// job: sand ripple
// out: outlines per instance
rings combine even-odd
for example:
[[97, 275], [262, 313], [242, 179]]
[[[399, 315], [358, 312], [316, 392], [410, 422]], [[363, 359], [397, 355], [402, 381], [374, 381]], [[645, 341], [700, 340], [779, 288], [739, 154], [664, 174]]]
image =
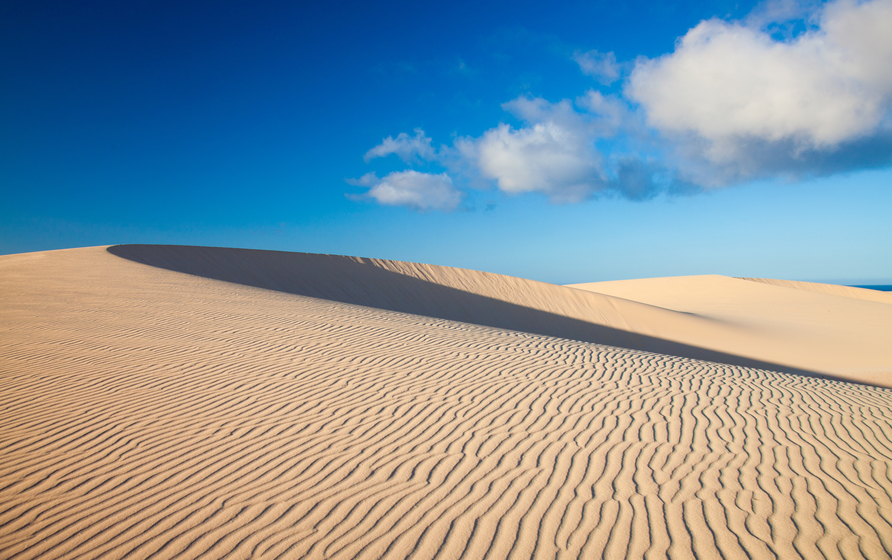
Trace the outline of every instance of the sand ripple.
[[364, 307], [186, 276], [125, 261], [97, 249], [47, 253], [39, 260], [0, 259], [0, 547], [1, 558], [147, 557], [474, 558], [670, 557], [675, 558], [889, 558], [892, 554], [892, 390], [574, 341]]

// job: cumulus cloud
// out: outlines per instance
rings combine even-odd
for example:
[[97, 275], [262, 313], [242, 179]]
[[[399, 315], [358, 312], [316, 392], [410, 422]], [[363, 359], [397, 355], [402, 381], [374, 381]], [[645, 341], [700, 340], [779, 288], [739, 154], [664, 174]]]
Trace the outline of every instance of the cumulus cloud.
[[401, 133], [394, 139], [391, 135], [384, 139], [382, 143], [372, 148], [365, 154], [364, 159], [366, 162], [379, 157], [385, 157], [392, 154], [396, 155], [405, 162], [409, 163], [419, 158], [422, 159], [431, 160], [435, 158], [435, 151], [431, 145], [432, 139], [427, 137], [421, 128], [414, 129], [415, 135], [410, 137], [407, 133]]
[[459, 140], [456, 145], [460, 153], [474, 163], [483, 177], [494, 180], [500, 190], [510, 194], [541, 192], [558, 202], [577, 202], [603, 186], [604, 180], [599, 156], [591, 142], [591, 127], [567, 100], [553, 105], [542, 99], [520, 98], [504, 105], [506, 109], [528, 123], [518, 130], [504, 123], [485, 132], [480, 138]]
[[[768, 0], [742, 21], [706, 20], [678, 39], [674, 51], [656, 59], [638, 58], [617, 93], [608, 95], [593, 89], [573, 99], [555, 102], [524, 96], [502, 105], [521, 122], [513, 126], [502, 122], [477, 136], [456, 138], [453, 147], [434, 148], [422, 129], [387, 138], [366, 153], [366, 161], [394, 154], [409, 164], [441, 165], [465, 187], [495, 187], [506, 194], [541, 193], [554, 202], [577, 202], [601, 193], [616, 193], [640, 201], [661, 192], [689, 192], [770, 177], [798, 179], [892, 164], [892, 12], [892, 0], [839, 0], [822, 5], [813, 0]], [[370, 189], [367, 196], [383, 204], [401, 205], [421, 210], [450, 210], [459, 207], [462, 196], [449, 175], [402, 171], [379, 178], [371, 173], [358, 182]], [[582, 71], [607, 85], [622, 78], [614, 53], [590, 51], [573, 54]]]
[[[667, 137], [680, 142], [681, 166], [697, 170], [696, 179], [710, 186], [776, 173], [800, 174], [803, 170], [801, 163], [819, 153], [831, 158], [840, 148], [873, 136], [878, 138], [888, 136], [892, 95], [892, 14], [892, 0], [875, 0], [869, 3], [837, 2], [826, 6], [815, 27], [788, 41], [776, 41], [767, 31], [750, 25], [713, 19], [700, 23], [680, 39], [674, 52], [656, 59], [637, 62], [624, 92], [644, 110], [648, 124]], [[768, 154], [773, 156], [761, 167], [755, 156]]]
[[422, 173], [412, 170], [398, 172], [393, 172], [382, 178], [378, 178], [375, 173], [369, 173], [357, 180], [349, 180], [351, 184], [370, 188], [365, 197], [371, 198], [381, 204], [395, 206], [403, 206], [422, 211], [436, 210], [445, 211], [455, 210], [461, 203], [462, 195], [453, 185], [452, 179], [445, 173], [439, 174]]
[[776, 32], [782, 30], [788, 32], [783, 34], [791, 35], [791, 24], [797, 22], [804, 22], [809, 25], [813, 24], [814, 15], [820, 12], [821, 0], [768, 0], [758, 4], [746, 18], [746, 25], [755, 28], [767, 29]]
[[[460, 176], [468, 183], [483, 187], [493, 185], [506, 194], [540, 193], [557, 203], [578, 202], [602, 192], [615, 192], [633, 199], [645, 199], [666, 188], [668, 182], [659, 178], [669, 176], [658, 164], [636, 155], [617, 154], [607, 160], [596, 147], [596, 141], [614, 136], [621, 130], [629, 130], [632, 117], [627, 104], [617, 97], [590, 91], [573, 102], [568, 100], [552, 103], [540, 98], [521, 97], [504, 104], [503, 108], [523, 122], [518, 128], [502, 123], [477, 137], [457, 138], [453, 148], [442, 147], [430, 157]], [[406, 171], [391, 174], [381, 180], [373, 173], [350, 183], [371, 188], [366, 196], [384, 204], [402, 205], [421, 210], [449, 210], [459, 207], [460, 194], [447, 174], [437, 175]], [[375, 149], [391, 150], [391, 144], [386, 142]], [[415, 140], [402, 133], [396, 140]], [[415, 138], [425, 138], [427, 146], [431, 142], [419, 131]]]
[[584, 199], [600, 182], [600, 168], [597, 158], [579, 135], [553, 122], [544, 122], [517, 131], [504, 124], [486, 132], [474, 145], [474, 151], [465, 148], [465, 152], [475, 158], [482, 174], [486, 177], [494, 180], [502, 191], [513, 194], [528, 192], [543, 192], [555, 200], [572, 202]]
[[596, 50], [586, 52], [576, 51], [572, 58], [579, 65], [581, 70], [584, 74], [592, 76], [598, 79], [603, 85], [608, 85], [619, 79], [620, 73], [620, 69], [613, 52], [601, 53]]
[[625, 102], [615, 96], [606, 96], [596, 91], [590, 91], [575, 100], [575, 104], [568, 100], [552, 103], [540, 98], [518, 98], [502, 106], [524, 122], [523, 126], [516, 129], [504, 123], [487, 131], [479, 138], [465, 138], [455, 142], [463, 162], [470, 162], [480, 175], [493, 181], [500, 190], [509, 194], [535, 192], [545, 194], [554, 203], [578, 202], [600, 193], [615, 193], [637, 200], [643, 200], [672, 186], [677, 176], [639, 150], [626, 154], [614, 143], [612, 153], [606, 155], [595, 147], [599, 141], [614, 138], [621, 130], [627, 136], [626, 143], [638, 145], [637, 141], [631, 138], [640, 134], [638, 122]]
[[591, 90], [576, 100], [576, 104], [595, 119], [594, 124], [598, 136], [605, 137], [615, 136], [622, 129], [630, 130], [636, 126], [636, 118], [630, 111], [627, 104], [616, 96], [606, 96], [596, 90]]

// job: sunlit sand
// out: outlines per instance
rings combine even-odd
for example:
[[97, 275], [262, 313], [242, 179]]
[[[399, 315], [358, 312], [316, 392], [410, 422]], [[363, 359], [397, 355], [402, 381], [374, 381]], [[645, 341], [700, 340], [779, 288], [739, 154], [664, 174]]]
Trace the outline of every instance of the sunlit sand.
[[300, 558], [890, 558], [892, 551], [892, 303], [884, 293], [804, 283], [705, 276], [559, 286], [487, 273], [418, 264], [322, 255], [189, 247], [119, 246], [0, 256], [0, 557], [5, 558]]

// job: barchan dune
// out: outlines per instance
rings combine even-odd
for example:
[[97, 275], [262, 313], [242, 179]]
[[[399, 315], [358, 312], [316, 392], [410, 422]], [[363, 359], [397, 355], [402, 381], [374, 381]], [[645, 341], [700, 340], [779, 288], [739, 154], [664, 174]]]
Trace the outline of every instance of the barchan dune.
[[189, 247], [117, 246], [1, 256], [0, 265], [0, 558], [146, 557], [473, 558], [889, 558], [892, 554], [892, 397], [891, 304], [872, 294], [774, 281], [691, 277], [564, 287], [486, 273], [409, 263], [322, 255]]

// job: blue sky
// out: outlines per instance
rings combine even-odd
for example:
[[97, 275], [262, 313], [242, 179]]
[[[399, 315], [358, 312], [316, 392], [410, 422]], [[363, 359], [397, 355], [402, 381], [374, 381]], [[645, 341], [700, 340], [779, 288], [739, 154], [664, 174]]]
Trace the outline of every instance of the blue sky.
[[0, 254], [119, 243], [198, 244], [357, 255], [473, 268], [559, 283], [706, 273], [854, 283], [892, 283], [892, 41], [892, 0], [861, 2], [678, 3], [498, 2], [426, 6], [408, 2], [357, 3], [231, 2], [48, 2], [11, 0], [0, 5]]

